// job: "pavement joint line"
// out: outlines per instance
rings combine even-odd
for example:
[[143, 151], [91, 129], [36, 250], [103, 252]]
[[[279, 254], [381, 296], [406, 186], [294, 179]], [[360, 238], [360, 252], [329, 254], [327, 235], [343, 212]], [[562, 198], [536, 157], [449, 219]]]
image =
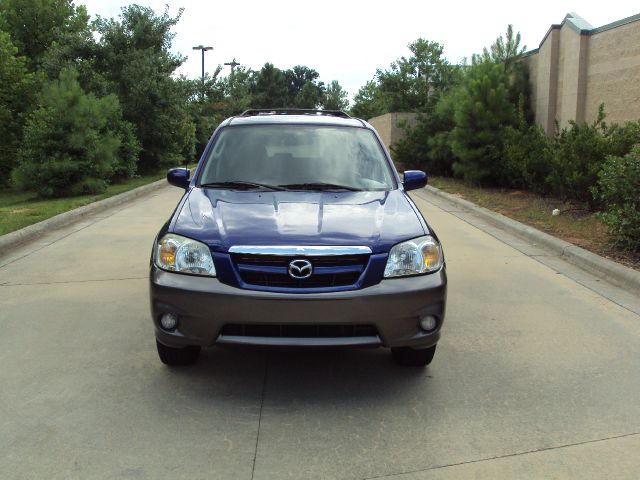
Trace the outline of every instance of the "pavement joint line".
[[28, 286], [56, 285], [61, 284], [72, 284], [85, 283], [108, 282], [115, 281], [138, 280], [145, 280], [149, 277], [146, 276], [142, 277], [129, 277], [119, 278], [99, 279], [77, 280], [59, 281], [45, 282], [23, 283], [12, 283], [8, 282], [0, 284], [0, 287]]
[[[580, 285], [590, 291], [610, 301], [616, 305], [636, 315], [640, 314], [631, 308], [621, 303], [612, 296], [589, 285], [578, 279], [568, 275], [564, 272], [557, 269], [541, 261], [540, 258], [558, 258], [562, 260], [567, 261], [573, 265], [584, 270], [589, 274], [593, 276], [596, 282], [607, 281], [606, 276], [598, 277], [593, 271], [587, 270], [572, 262], [562, 255], [536, 254], [530, 254], [525, 251], [520, 249], [516, 244], [509, 243], [501, 237], [495, 235], [491, 232], [481, 228], [476, 224], [472, 223], [466, 219], [448, 211], [423, 196], [417, 195], [424, 201], [432, 205], [445, 213], [449, 213], [459, 219], [471, 226], [482, 231], [502, 243], [518, 251], [524, 255], [534, 260], [557, 274], [563, 275], [566, 278]], [[613, 283], [614, 287], [621, 288], [620, 285]]]
[[[477, 218], [489, 222], [492, 226], [500, 228], [528, 241], [558, 254], [570, 263], [593, 275], [599, 276], [611, 283], [631, 293], [640, 290], [640, 272], [595, 254], [575, 245], [505, 216], [475, 204], [469, 201], [443, 191], [431, 186], [427, 186], [423, 189], [415, 191], [416, 195], [424, 200], [429, 201], [424, 195], [428, 193], [445, 200], [460, 208], [466, 209], [466, 213], [471, 213]], [[466, 220], [456, 215], [459, 219]], [[442, 211], [448, 211], [442, 207]]]
[[261, 426], [261, 422], [262, 418], [264, 403], [266, 390], [267, 377], [268, 369], [268, 352], [265, 357], [265, 364], [263, 378], [261, 394], [261, 400], [256, 438], [253, 461], [252, 464], [251, 480], [254, 479], [257, 456]]
[[640, 436], [640, 431], [614, 436], [555, 446], [547, 447], [520, 452], [513, 453], [478, 459], [443, 465], [437, 465], [433, 467], [406, 471], [364, 478], [361, 480], [372, 480], [389, 478], [417, 473], [424, 472], [458, 466], [474, 464], [515, 457], [556, 450], [597, 443], [637, 436]]

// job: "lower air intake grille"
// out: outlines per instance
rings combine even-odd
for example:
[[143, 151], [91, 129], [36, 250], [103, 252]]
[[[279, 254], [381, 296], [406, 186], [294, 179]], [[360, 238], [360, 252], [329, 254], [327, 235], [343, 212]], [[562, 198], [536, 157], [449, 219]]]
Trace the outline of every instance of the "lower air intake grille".
[[377, 336], [378, 334], [377, 330], [374, 326], [368, 325], [289, 325], [267, 324], [228, 324], [223, 327], [220, 335], [235, 336], [268, 337], [301, 338], [335, 338]]

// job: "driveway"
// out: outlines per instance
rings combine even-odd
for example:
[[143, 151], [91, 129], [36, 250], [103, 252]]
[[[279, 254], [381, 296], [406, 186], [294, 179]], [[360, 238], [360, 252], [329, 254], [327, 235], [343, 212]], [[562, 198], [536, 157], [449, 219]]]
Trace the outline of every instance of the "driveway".
[[179, 199], [180, 191], [168, 187], [128, 205], [51, 234], [0, 259], [0, 473], [2, 479], [112, 479], [295, 479], [576, 478], [638, 478], [640, 471], [640, 303], [638, 296], [614, 288], [507, 234], [484, 226], [422, 190], [414, 198], [444, 243], [450, 284], [447, 320], [434, 362], [426, 369], [407, 369], [394, 365], [385, 349], [343, 350], [207, 349], [196, 366], [184, 369], [167, 369], [157, 358], [148, 308], [147, 268], [152, 239]]

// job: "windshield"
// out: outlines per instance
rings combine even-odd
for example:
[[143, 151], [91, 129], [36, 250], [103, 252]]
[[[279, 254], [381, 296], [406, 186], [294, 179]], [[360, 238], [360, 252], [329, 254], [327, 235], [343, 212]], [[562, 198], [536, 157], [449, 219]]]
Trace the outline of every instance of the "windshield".
[[221, 131], [208, 157], [200, 179], [200, 184], [222, 185], [226, 182], [250, 182], [256, 184], [300, 188], [342, 187], [352, 190], [389, 190], [395, 186], [390, 168], [379, 144], [373, 133], [365, 129], [349, 127], [277, 125], [227, 127]]

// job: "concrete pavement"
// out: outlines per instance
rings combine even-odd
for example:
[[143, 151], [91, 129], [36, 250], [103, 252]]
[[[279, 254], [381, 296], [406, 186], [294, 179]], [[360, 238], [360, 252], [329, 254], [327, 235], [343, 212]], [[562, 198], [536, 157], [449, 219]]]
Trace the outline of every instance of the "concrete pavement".
[[146, 279], [151, 241], [180, 198], [179, 189], [167, 189], [47, 235], [0, 260], [0, 478], [246, 479], [323, 478], [353, 479], [554, 478], [639, 478], [640, 469], [640, 301], [636, 295], [602, 283], [536, 247], [474, 220], [472, 216], [422, 192], [414, 198], [444, 243], [450, 282], [448, 316], [433, 364], [425, 370], [405, 369], [393, 365], [386, 350], [292, 350], [216, 348], [204, 351], [199, 363], [190, 369], [166, 369], [157, 358], [149, 316]]

